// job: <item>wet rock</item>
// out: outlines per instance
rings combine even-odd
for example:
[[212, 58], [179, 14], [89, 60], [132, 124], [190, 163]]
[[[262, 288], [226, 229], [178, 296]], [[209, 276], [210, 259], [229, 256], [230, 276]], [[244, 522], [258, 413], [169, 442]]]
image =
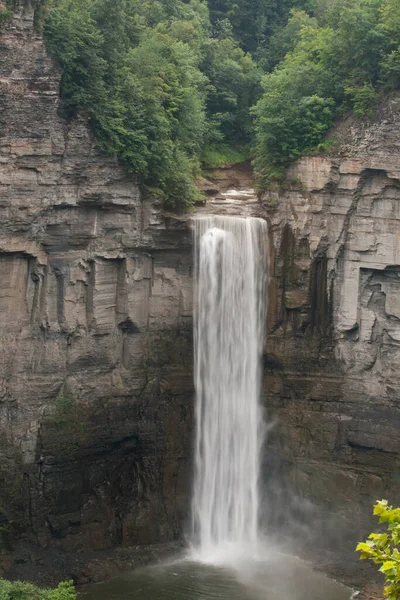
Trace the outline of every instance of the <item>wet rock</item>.
[[98, 152], [84, 116], [68, 123], [58, 116], [60, 74], [32, 27], [32, 13], [28, 7], [17, 14], [11, 26], [0, 35], [0, 102], [2, 109], [0, 140], [0, 523], [2, 529], [0, 570], [12, 576], [40, 579], [53, 570], [55, 578], [77, 574], [85, 567], [86, 554], [162, 542], [167, 544], [179, 538], [187, 513], [192, 420], [191, 233], [187, 225], [173, 216], [165, 216], [159, 199], [143, 199], [135, 178], [125, 173], [113, 158]]
[[[267, 494], [276, 494], [270, 512], [276, 509], [298, 535], [300, 525], [318, 549], [334, 549], [332, 562], [356, 581], [361, 568], [354, 552], [354, 546], [378, 525], [371, 515], [373, 503], [383, 496], [396, 505], [399, 497], [400, 423], [399, 332], [400, 282], [400, 219], [399, 154], [391, 150], [398, 142], [400, 115], [399, 98], [386, 100], [376, 119], [368, 124], [355, 124], [351, 129], [347, 120], [338, 127], [337, 153], [323, 157], [305, 157], [292, 165], [288, 177], [292, 183], [279, 193], [272, 207], [268, 193], [262, 198], [269, 216], [273, 246], [264, 389], [267, 410], [276, 425], [269, 435], [264, 472]], [[305, 501], [314, 508], [300, 517], [297, 508]], [[376, 576], [372, 567], [367, 577]]]

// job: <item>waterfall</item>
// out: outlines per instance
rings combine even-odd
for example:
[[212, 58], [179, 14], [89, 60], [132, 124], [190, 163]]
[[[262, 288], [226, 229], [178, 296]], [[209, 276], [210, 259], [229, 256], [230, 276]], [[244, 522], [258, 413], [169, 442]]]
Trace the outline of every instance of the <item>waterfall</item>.
[[260, 452], [263, 439], [262, 413], [260, 404], [261, 356], [264, 339], [266, 308], [267, 240], [267, 225], [262, 219], [213, 216], [195, 219], [195, 322], [194, 326], [195, 350], [196, 422], [195, 475], [192, 509], [196, 557], [207, 561], [222, 560], [230, 554], [256, 552], [258, 544], [258, 487]]

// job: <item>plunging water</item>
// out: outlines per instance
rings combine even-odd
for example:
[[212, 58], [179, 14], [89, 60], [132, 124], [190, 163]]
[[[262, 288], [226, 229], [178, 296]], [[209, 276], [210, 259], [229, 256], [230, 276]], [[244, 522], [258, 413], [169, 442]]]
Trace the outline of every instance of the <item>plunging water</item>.
[[197, 397], [196, 469], [193, 508], [198, 562], [183, 560], [159, 567], [139, 570], [100, 586], [93, 586], [81, 595], [83, 600], [248, 600], [349, 600], [351, 591], [312, 571], [308, 565], [272, 550], [263, 554], [260, 561], [251, 560], [258, 551], [258, 488], [259, 458], [262, 439], [262, 417], [259, 403], [260, 387], [260, 357], [262, 349], [266, 304], [265, 284], [267, 231], [265, 223], [256, 219], [209, 217], [195, 220], [196, 261], [195, 370]]
[[211, 562], [223, 559], [231, 554], [257, 553], [258, 537], [258, 492], [259, 460], [262, 441], [262, 415], [259, 401], [260, 391], [260, 360], [264, 338], [266, 302], [265, 287], [267, 268], [266, 260], [267, 226], [261, 219], [216, 216], [195, 219], [196, 278], [195, 307], [195, 354], [196, 420], [197, 424], [193, 505], [194, 530], [198, 557]]

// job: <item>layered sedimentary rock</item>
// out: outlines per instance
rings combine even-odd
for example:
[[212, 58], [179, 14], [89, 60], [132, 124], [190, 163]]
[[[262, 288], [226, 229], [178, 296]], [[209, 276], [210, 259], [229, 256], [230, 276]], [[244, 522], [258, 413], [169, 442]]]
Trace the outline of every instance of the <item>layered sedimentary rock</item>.
[[[275, 486], [270, 476], [268, 489], [274, 491], [285, 507], [287, 517], [295, 512], [297, 521], [309, 525], [301, 532], [315, 541], [317, 532], [323, 533], [322, 545], [329, 547], [336, 540], [337, 557], [348, 565], [354, 558], [354, 545], [375, 523], [369, 519], [374, 501], [384, 497], [397, 504], [400, 494], [400, 265], [400, 99], [392, 98], [381, 106], [374, 121], [364, 124], [345, 121], [337, 130], [337, 149], [332, 156], [303, 158], [290, 168], [286, 191], [270, 192], [262, 199], [268, 207], [274, 251], [271, 285], [265, 379], [266, 402], [271, 419], [275, 416], [277, 423], [270, 433], [265, 472], [277, 475], [281, 485]], [[312, 506], [321, 507], [319, 513]]]
[[3, 569], [20, 574], [33, 563], [39, 577], [44, 551], [57, 562], [47, 564], [57, 577], [64, 567], [58, 551], [68, 551], [79, 563], [79, 553], [174, 540], [179, 537], [187, 505], [188, 463], [191, 445], [192, 378], [191, 307], [191, 230], [175, 219], [162, 214], [160, 201], [142, 198], [135, 178], [127, 175], [113, 159], [98, 153], [84, 117], [68, 123], [58, 116], [60, 75], [32, 26], [33, 15], [28, 6], [0, 36], [0, 489], [0, 528], [2, 543]]
[[[27, 7], [0, 36], [0, 538], [0, 565], [8, 574], [42, 578], [47, 567], [57, 575], [84, 573], [95, 576], [86, 562], [98, 556], [106, 559], [108, 549], [166, 542], [179, 538], [189, 505], [193, 396], [192, 363], [192, 247], [189, 216], [178, 218], [164, 213], [158, 200], [143, 198], [134, 177], [128, 176], [113, 159], [97, 151], [84, 117], [68, 123], [58, 116], [60, 75], [32, 27], [33, 16]], [[265, 519], [280, 527], [289, 520], [298, 537], [310, 539], [314, 546], [336, 548], [335, 562], [348, 563], [357, 540], [367, 533], [373, 500], [384, 496], [397, 503], [400, 490], [399, 428], [400, 276], [400, 102], [394, 98], [381, 107], [377, 120], [364, 126], [347, 120], [338, 128], [338, 150], [330, 156], [305, 158], [292, 166], [285, 191], [268, 192], [259, 203], [247, 189], [230, 199], [222, 193], [234, 182], [244, 189], [252, 185], [246, 170], [218, 173], [204, 188], [214, 200], [199, 209], [202, 213], [249, 214], [266, 218], [270, 225], [271, 265], [264, 390], [270, 427], [263, 470]]]

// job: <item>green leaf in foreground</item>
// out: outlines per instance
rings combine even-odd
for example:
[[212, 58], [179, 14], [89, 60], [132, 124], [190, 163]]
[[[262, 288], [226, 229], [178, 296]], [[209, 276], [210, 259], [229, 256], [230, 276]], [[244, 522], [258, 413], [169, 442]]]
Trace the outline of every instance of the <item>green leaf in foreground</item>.
[[379, 517], [379, 523], [388, 523], [388, 529], [387, 533], [371, 533], [366, 541], [358, 544], [355, 551], [362, 553], [359, 558], [371, 560], [379, 566], [379, 571], [385, 575], [385, 582], [384, 593], [388, 600], [400, 600], [400, 553], [399, 549], [400, 537], [400, 508], [389, 506], [387, 500], [381, 500], [376, 503], [374, 509], [374, 514]]

